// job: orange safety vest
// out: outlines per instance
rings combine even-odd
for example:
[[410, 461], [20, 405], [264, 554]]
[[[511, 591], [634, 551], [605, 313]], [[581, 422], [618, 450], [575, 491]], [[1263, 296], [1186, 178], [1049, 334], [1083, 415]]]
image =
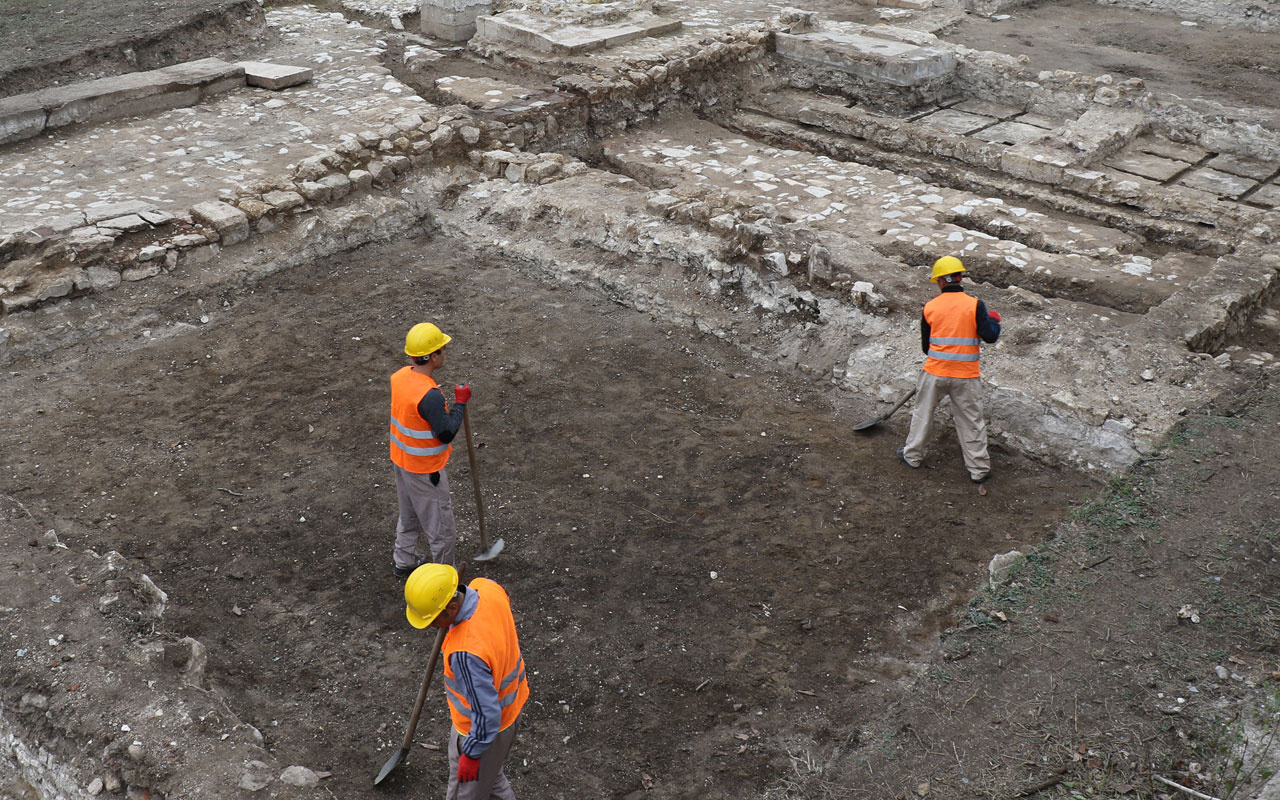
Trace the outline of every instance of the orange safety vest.
[[517, 719], [529, 695], [529, 688], [508, 595], [499, 584], [489, 579], [476, 578], [468, 586], [479, 594], [479, 602], [471, 618], [450, 627], [443, 643], [444, 669], [444, 683], [454, 728], [464, 737], [470, 732], [472, 724], [472, 710], [461, 687], [457, 684], [450, 656], [457, 652], [466, 652], [478, 657], [488, 665], [492, 674], [501, 710], [500, 730], [505, 730]]
[[422, 474], [438, 472], [444, 468], [451, 452], [451, 445], [441, 442], [417, 410], [418, 403], [431, 389], [439, 389], [434, 379], [405, 366], [390, 377], [391, 391], [390, 420], [390, 459], [397, 465], [409, 472]]
[[929, 350], [924, 367], [925, 371], [940, 377], [967, 378], [980, 378], [979, 355], [980, 339], [978, 335], [976, 317], [978, 299], [961, 292], [943, 292], [927, 303], [922, 311], [930, 329]]

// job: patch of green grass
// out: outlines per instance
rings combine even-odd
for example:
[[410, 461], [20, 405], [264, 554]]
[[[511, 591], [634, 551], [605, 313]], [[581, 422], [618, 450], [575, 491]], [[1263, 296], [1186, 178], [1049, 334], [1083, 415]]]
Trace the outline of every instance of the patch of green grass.
[[1137, 487], [1122, 477], [1110, 480], [1107, 490], [1069, 513], [1068, 518], [1092, 529], [1113, 532], [1135, 525], [1148, 528], [1154, 527], [1156, 523], [1149, 515], [1150, 510]]

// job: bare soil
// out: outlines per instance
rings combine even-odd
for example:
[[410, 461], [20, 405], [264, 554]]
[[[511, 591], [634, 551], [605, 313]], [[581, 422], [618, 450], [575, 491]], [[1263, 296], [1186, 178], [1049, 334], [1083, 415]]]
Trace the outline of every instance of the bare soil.
[[[584, 292], [540, 285], [508, 268], [467, 256], [461, 243], [415, 239], [334, 258], [241, 290], [195, 297], [167, 276], [147, 282], [157, 321], [149, 337], [137, 329], [53, 360], [17, 365], [0, 389], [10, 492], [75, 548], [114, 549], [139, 560], [171, 599], [165, 627], [209, 646], [209, 679], [284, 761], [334, 771], [329, 786], [339, 797], [372, 797], [369, 779], [399, 740], [423, 669], [430, 638], [407, 626], [390, 556], [396, 509], [384, 433], [387, 375], [399, 366], [402, 331], [420, 318], [434, 318], [455, 337], [443, 379], [470, 379], [489, 524], [509, 545], [499, 561], [471, 568], [506, 585], [514, 600], [535, 694], [513, 772], [531, 797], [618, 796], [652, 782], [656, 796], [743, 797], [788, 769], [777, 742], [787, 737], [840, 738], [876, 717], [894, 683], [914, 678], [912, 661], [927, 653], [981, 578], [990, 554], [1039, 541], [1093, 485], [1086, 477], [1041, 466], [995, 448], [999, 481], [983, 499], [967, 479], [949, 431], [924, 469], [909, 473], [893, 457], [906, 415], [869, 437], [857, 437], [823, 393], [714, 339], [695, 338]], [[443, 787], [441, 756], [423, 750], [394, 781], [393, 794]], [[466, 458], [456, 452], [450, 468], [466, 554], [477, 550]], [[436, 696], [421, 727], [423, 741], [443, 743], [445, 708]], [[161, 332], [163, 318], [192, 324]]]
[[1065, 0], [1010, 8], [1004, 21], [972, 13], [943, 35], [949, 41], [984, 50], [1027, 55], [1032, 70], [1068, 70], [1090, 75], [1111, 74], [1119, 78], [1141, 78], [1153, 91], [1175, 94], [1183, 98], [1208, 98], [1232, 106], [1275, 110], [1280, 102], [1275, 88], [1280, 71], [1280, 48], [1275, 47], [1276, 35], [1202, 22], [1187, 27], [1179, 17], [1124, 9], [1086, 0]]

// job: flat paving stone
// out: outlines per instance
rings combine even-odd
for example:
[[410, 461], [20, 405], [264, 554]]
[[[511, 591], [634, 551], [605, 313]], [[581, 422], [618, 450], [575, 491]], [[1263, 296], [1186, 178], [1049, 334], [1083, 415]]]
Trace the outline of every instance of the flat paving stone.
[[1059, 118], [1051, 117], [1036, 113], [1026, 113], [1016, 117], [1014, 121], [1048, 130], [1055, 130], [1062, 127], [1066, 124], [1066, 120]]
[[1034, 142], [1046, 136], [1046, 131], [1041, 128], [1017, 122], [1002, 122], [972, 134], [976, 138], [989, 142], [1013, 145]]
[[1168, 180], [1184, 170], [1188, 169], [1191, 165], [1186, 162], [1169, 159], [1138, 152], [1121, 154], [1104, 162], [1107, 165], [1119, 170], [1162, 182]]
[[919, 118], [915, 121], [956, 135], [968, 135], [998, 122], [997, 118], [951, 109], [944, 109]]
[[1176, 143], [1162, 137], [1145, 136], [1135, 140], [1130, 146], [1144, 153], [1183, 161], [1194, 164], [1198, 163], [1209, 155], [1209, 151], [1196, 145]]
[[1227, 198], [1234, 199], [1255, 186], [1259, 182], [1216, 170], [1205, 168], [1200, 168], [1178, 179], [1177, 184], [1212, 193]]
[[1022, 113], [1023, 109], [979, 98], [970, 98], [949, 107], [956, 110], [997, 118], [1003, 120], [1014, 117]]
[[1245, 202], [1267, 208], [1273, 208], [1280, 207], [1280, 187], [1275, 184], [1264, 184], [1256, 191], [1247, 197]]
[[1206, 163], [1207, 167], [1234, 175], [1260, 181], [1268, 180], [1280, 170], [1280, 164], [1228, 154], [1219, 154]]

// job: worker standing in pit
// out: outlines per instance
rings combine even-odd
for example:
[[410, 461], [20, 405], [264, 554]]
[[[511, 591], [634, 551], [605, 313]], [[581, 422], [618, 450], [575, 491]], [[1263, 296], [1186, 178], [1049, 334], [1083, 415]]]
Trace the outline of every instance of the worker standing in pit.
[[445, 347], [452, 339], [433, 324], [424, 322], [413, 326], [406, 336], [404, 352], [413, 360], [413, 365], [403, 367], [391, 376], [390, 433], [390, 455], [395, 473], [399, 510], [393, 557], [394, 576], [400, 579], [407, 578], [419, 564], [417, 553], [419, 537], [425, 534], [433, 563], [455, 564], [456, 525], [453, 513], [446, 467], [451, 451], [451, 442], [462, 425], [465, 403], [472, 397], [469, 384], [455, 385], [455, 404], [449, 408], [433, 374], [445, 365]]
[[431, 627], [446, 631], [441, 650], [444, 660], [444, 684], [453, 727], [449, 740], [450, 776], [445, 800], [515, 800], [515, 794], [502, 768], [517, 734], [519, 717], [530, 693], [509, 598], [505, 590], [494, 581], [479, 577], [460, 589], [458, 573], [451, 565], [425, 564], [412, 573], [405, 585], [406, 617], [415, 628]]
[[980, 387], [979, 342], [996, 343], [1001, 331], [999, 313], [988, 311], [982, 301], [965, 293], [960, 282], [966, 271], [958, 257], [946, 256], [935, 261], [930, 280], [938, 284], [939, 294], [924, 306], [921, 321], [921, 343], [926, 359], [919, 380], [906, 444], [897, 450], [898, 459], [912, 469], [920, 467], [931, 434], [934, 410], [943, 397], [950, 397], [954, 421], [966, 468], [973, 482], [982, 484], [992, 476]]

